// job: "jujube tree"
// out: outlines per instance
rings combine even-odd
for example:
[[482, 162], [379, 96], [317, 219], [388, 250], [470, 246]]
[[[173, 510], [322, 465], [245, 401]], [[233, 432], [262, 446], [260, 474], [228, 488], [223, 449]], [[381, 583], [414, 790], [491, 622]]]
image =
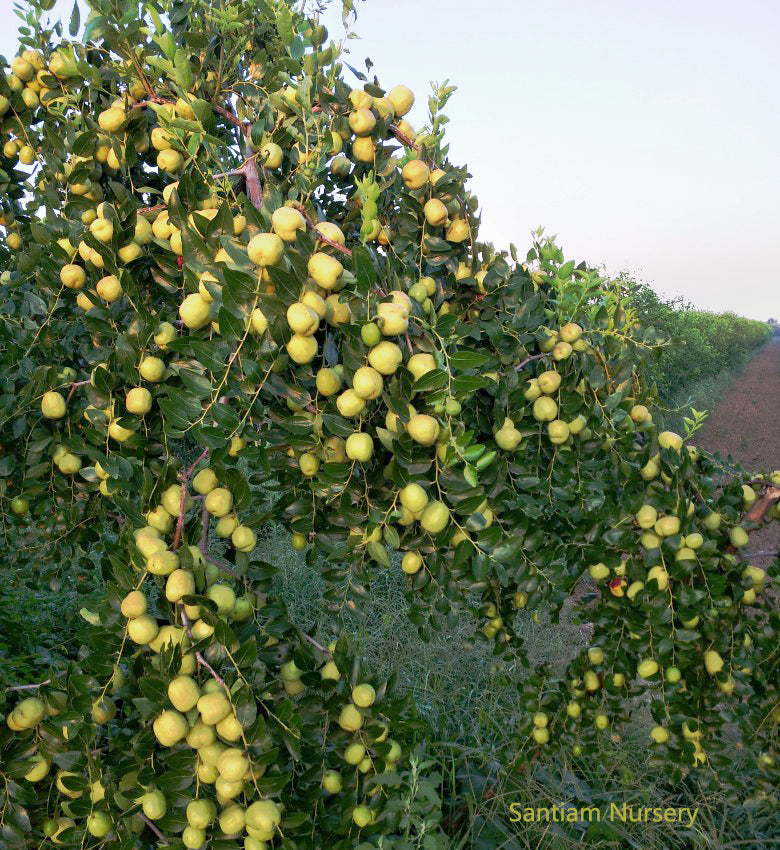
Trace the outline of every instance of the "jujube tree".
[[[340, 633], [342, 611], [358, 609], [380, 571], [400, 569], [406, 576], [411, 617], [423, 637], [470, 610], [481, 619], [477, 638], [528, 664], [513, 619], [522, 607], [556, 613], [572, 598], [594, 636], [561, 677], [543, 664], [528, 673], [507, 766], [525, 762], [542, 748], [588, 757], [604, 734], [619, 734], [636, 695], [651, 693], [653, 757], [673, 777], [727, 766], [726, 727], [754, 752], [769, 786], [777, 779], [778, 615], [766, 593], [769, 576], [744, 557], [751, 530], [778, 515], [779, 476], [722, 480], [719, 462], [653, 422], [654, 397], [640, 366], [664, 341], [639, 324], [621, 285], [569, 260], [540, 232], [524, 257], [478, 241], [478, 203], [466, 186], [467, 171], [449, 162], [443, 111], [453, 88], [434, 85], [426, 128], [417, 133], [407, 120], [415, 95], [350, 68], [323, 26], [281, 0], [214, 7], [207, 2], [122, 4], [95, 0], [81, 40], [43, 24], [42, 4], [31, 4], [20, 52], [0, 79], [6, 271], [3, 276], [3, 511], [15, 540], [39, 535], [66, 581], [74, 550], [99, 556], [106, 597], [87, 619], [79, 661], [9, 704], [3, 733], [4, 835], [11, 846], [30, 847], [43, 835], [62, 845], [229, 847], [289, 847], [416, 846], [445, 846], [436, 811], [409, 816], [410, 788], [428, 765], [416, 743], [425, 733], [408, 700], [367, 671]], [[269, 583], [275, 568], [256, 555], [257, 531], [278, 522], [327, 583], [328, 644], [295, 628]]]

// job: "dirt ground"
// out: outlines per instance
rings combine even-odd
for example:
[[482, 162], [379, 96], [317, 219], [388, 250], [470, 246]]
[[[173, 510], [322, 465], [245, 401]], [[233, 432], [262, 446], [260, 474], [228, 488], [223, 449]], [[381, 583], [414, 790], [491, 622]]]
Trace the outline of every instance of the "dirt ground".
[[[748, 365], [710, 415], [702, 430], [692, 440], [711, 452], [718, 452], [724, 457], [730, 454], [749, 472], [756, 473], [780, 469], [780, 338], [775, 337]], [[768, 527], [751, 535], [750, 551], [780, 551], [780, 523], [775, 521]], [[767, 566], [771, 560], [765, 558], [756, 561], [756, 565]]]

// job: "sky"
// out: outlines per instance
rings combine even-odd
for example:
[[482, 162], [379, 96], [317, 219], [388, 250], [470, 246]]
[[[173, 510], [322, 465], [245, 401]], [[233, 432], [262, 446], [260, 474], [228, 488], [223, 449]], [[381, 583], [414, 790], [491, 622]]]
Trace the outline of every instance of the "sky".
[[[776, 0], [658, 0], [645, 4], [615, 0], [469, 0], [356, 0], [358, 19], [351, 27], [361, 38], [349, 41], [350, 64], [363, 70], [367, 55], [383, 87], [404, 83], [418, 95], [408, 119], [416, 128], [425, 123], [430, 82], [447, 80], [458, 88], [446, 108], [451, 161], [468, 165], [482, 211], [481, 238], [505, 249], [512, 241], [524, 255], [538, 226], [557, 238], [568, 258], [604, 267], [609, 274], [628, 271], [666, 296], [681, 295], [699, 308], [734, 312], [757, 319], [780, 318], [780, 110], [776, 109], [780, 73], [780, 2]], [[0, 52], [8, 58], [15, 52], [12, 0], [0, 0]], [[339, 0], [323, 18], [334, 38], [342, 37]], [[69, 16], [73, 0], [59, 0], [52, 14]]]

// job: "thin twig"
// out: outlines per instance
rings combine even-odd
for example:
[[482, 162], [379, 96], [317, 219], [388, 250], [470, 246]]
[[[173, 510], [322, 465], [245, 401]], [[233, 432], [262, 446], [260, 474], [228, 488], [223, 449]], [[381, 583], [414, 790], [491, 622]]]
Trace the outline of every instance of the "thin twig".
[[300, 633], [304, 640], [306, 641], [329, 658], [332, 659], [332, 655], [329, 650], [309, 635], [301, 631]]
[[178, 549], [181, 543], [183, 529], [187, 489], [187, 483], [194, 469], [209, 453], [209, 449], [205, 449], [189, 467], [185, 468], [181, 476], [180, 482], [181, 491], [179, 512], [174, 539], [172, 545], [173, 552]]
[[66, 403], [70, 401], [76, 389], [77, 388], [91, 383], [90, 379], [86, 380], [75, 382], [70, 385], [70, 389], [68, 394], [66, 398]]
[[202, 555], [205, 560], [219, 568], [223, 572], [232, 577], [240, 580], [242, 576], [225, 563], [206, 552], [202, 551]]
[[5, 690], [11, 691], [34, 690], [51, 683], [50, 678], [42, 682], [33, 684], [17, 685], [7, 687]]
[[538, 360], [546, 356], [546, 353], [542, 353], [534, 356], [530, 356], [521, 361], [516, 368], [518, 370], [522, 369], [526, 365], [530, 362]]
[[139, 811], [137, 814], [142, 821], [149, 827], [164, 844], [168, 845], [171, 843], [167, 838], [146, 815]]
[[751, 510], [746, 514], [745, 519], [750, 522], [757, 523], [762, 522], [772, 505], [780, 500], [780, 487], [768, 486], [765, 492], [755, 503]]
[[203, 451], [187, 469], [185, 473], [188, 478], [192, 473], [197, 465], [203, 460], [207, 458], [209, 454], [209, 449], [204, 449]]
[[298, 210], [303, 216], [308, 226], [317, 233], [317, 239], [329, 245], [346, 256], [351, 257], [353, 252], [345, 246], [323, 235], [321, 232], [317, 231], [316, 226], [305, 209], [302, 204], [295, 202], [290, 205]]
[[[195, 656], [198, 664], [208, 671], [212, 677], [224, 687], [226, 688], [225, 682], [202, 655], [200, 652], [195, 652]], [[188, 635], [191, 639], [192, 635], [189, 621], [183, 604], [181, 604], [180, 611], [182, 622]]]
[[205, 498], [201, 513], [201, 535], [199, 541], [198, 547], [202, 554], [206, 552], [209, 529], [209, 513], [205, 506]]
[[400, 130], [396, 124], [392, 124], [389, 129], [394, 136], [406, 146], [411, 148], [419, 154], [420, 150], [420, 146], [413, 140]]
[[166, 210], [167, 208], [166, 204], [157, 204], [157, 205], [146, 207], [141, 207], [136, 210], [137, 215], [144, 215], [150, 213]]
[[248, 128], [252, 126], [247, 122], [243, 122], [227, 109], [217, 104], [211, 103], [212, 108], [219, 114], [226, 118], [235, 125], [241, 127], [244, 132], [248, 132]]

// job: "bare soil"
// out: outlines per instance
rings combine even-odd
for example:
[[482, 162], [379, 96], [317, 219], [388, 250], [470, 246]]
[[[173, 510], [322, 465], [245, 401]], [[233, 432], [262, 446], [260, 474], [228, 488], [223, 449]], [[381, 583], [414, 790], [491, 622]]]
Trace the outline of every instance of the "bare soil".
[[[694, 441], [710, 452], [718, 452], [723, 457], [730, 455], [750, 473], [766, 473], [780, 468], [780, 337], [775, 337], [750, 362], [712, 412], [701, 431], [694, 437]], [[751, 535], [750, 551], [780, 551], [780, 524], [776, 521]], [[771, 559], [763, 558], [756, 565], [767, 566]]]

